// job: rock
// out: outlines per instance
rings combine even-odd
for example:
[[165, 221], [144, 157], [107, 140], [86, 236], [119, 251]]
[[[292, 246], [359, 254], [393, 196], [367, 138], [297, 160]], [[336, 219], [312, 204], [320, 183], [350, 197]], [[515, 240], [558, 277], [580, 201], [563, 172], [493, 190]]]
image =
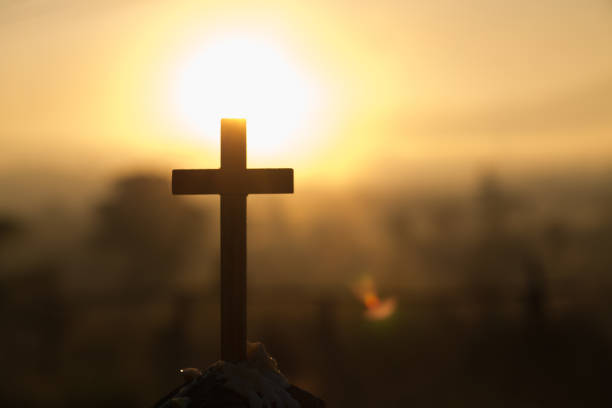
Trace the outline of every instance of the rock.
[[[254, 408], [248, 398], [226, 387], [222, 379], [211, 374], [207, 369], [203, 374], [173, 391], [156, 404], [154, 408]], [[301, 408], [325, 408], [324, 402], [320, 399], [294, 385], [289, 385], [286, 391]], [[264, 405], [262, 403], [261, 407], [280, 408], [285, 408], [285, 405]]]
[[196, 378], [202, 375], [202, 373], [200, 369], [194, 368], [184, 368], [180, 370], [179, 371], [179, 372], [182, 376], [186, 384], [187, 383], [192, 381]]
[[195, 368], [181, 369], [180, 373], [185, 380], [184, 384], [160, 400], [154, 407], [158, 408], [319, 408], [326, 406], [323, 401], [304, 390], [290, 384], [278, 368], [276, 361], [268, 354], [262, 343], [249, 343], [246, 361], [235, 363], [220, 361], [213, 364], [203, 371]]

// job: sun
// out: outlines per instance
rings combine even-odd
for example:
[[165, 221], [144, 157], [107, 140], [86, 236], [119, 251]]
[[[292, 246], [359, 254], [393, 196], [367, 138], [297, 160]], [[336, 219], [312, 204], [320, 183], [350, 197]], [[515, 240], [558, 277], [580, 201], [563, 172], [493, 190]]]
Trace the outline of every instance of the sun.
[[175, 71], [171, 98], [176, 118], [197, 136], [218, 139], [220, 118], [247, 118], [249, 153], [256, 155], [276, 154], [300, 148], [302, 134], [299, 130], [311, 120], [316, 107], [317, 93], [313, 81], [292, 62], [287, 53], [273, 44], [258, 38], [243, 36], [227, 36], [220, 38], [213, 38], [198, 46], [182, 59]]

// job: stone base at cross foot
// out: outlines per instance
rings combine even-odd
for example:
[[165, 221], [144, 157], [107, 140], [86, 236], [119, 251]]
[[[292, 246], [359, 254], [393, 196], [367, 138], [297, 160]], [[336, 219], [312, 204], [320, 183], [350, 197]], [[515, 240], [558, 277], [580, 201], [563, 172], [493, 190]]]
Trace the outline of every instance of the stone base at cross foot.
[[323, 401], [306, 391], [289, 383], [280, 371], [276, 362], [267, 352], [264, 345], [260, 343], [247, 343], [247, 361], [236, 363], [218, 361], [205, 369], [187, 368], [180, 370], [185, 383], [171, 392], [155, 404], [155, 408], [254, 408], [265, 407], [288, 408], [321, 408], [326, 406]]

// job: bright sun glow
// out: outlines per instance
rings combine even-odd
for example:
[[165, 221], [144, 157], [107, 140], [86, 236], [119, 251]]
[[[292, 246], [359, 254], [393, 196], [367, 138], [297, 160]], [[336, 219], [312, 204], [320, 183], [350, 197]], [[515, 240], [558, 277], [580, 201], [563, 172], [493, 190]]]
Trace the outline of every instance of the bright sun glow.
[[247, 118], [249, 152], [260, 155], [299, 149], [303, 141], [299, 131], [311, 118], [316, 102], [315, 90], [309, 78], [298, 70], [280, 50], [265, 42], [249, 38], [225, 38], [211, 41], [193, 52], [179, 67], [175, 77], [173, 101], [179, 120], [195, 134], [218, 138], [220, 118]]

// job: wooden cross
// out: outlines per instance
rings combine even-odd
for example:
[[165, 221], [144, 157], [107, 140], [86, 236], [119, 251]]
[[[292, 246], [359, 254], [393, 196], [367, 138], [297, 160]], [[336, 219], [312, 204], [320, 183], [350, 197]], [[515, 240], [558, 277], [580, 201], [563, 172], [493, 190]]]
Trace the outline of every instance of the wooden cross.
[[221, 119], [221, 169], [172, 170], [172, 194], [220, 194], [221, 218], [221, 353], [221, 360], [236, 362], [246, 360], [246, 198], [248, 194], [293, 193], [293, 169], [246, 169], [246, 119]]

